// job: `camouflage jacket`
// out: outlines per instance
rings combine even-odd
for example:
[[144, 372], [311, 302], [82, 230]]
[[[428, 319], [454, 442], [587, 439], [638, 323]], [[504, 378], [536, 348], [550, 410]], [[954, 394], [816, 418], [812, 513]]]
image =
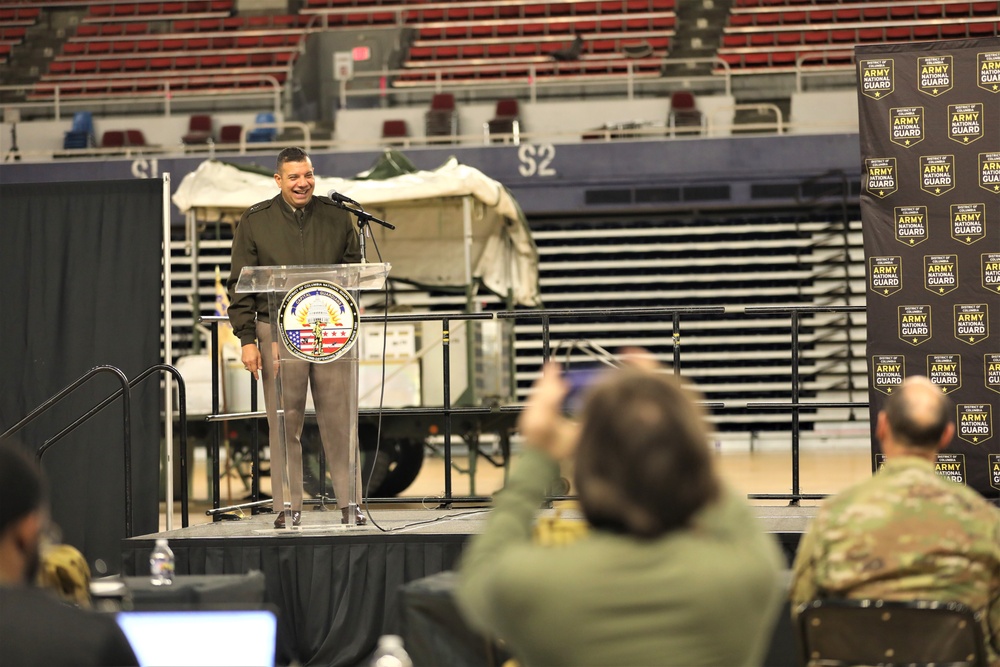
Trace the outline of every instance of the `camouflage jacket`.
[[791, 597], [792, 608], [815, 598], [957, 601], [983, 613], [991, 664], [1000, 664], [1000, 512], [975, 491], [938, 476], [932, 463], [915, 457], [897, 457], [887, 461], [884, 468], [871, 479], [851, 487], [825, 503], [800, 543], [794, 564]]

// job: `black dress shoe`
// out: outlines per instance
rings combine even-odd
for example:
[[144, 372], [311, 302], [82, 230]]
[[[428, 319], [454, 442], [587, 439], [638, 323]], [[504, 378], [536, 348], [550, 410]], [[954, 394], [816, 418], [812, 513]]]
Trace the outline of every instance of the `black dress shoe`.
[[[358, 507], [355, 506], [354, 510], [355, 512], [355, 525], [367, 525], [367, 519]], [[342, 524], [349, 524], [349, 519], [350, 507], [341, 508], [342, 516]]]
[[[285, 513], [281, 512], [276, 516], [274, 523], [274, 528], [279, 529], [284, 529], [286, 526]], [[299, 526], [301, 523], [301, 511], [292, 511], [292, 520], [293, 526]]]

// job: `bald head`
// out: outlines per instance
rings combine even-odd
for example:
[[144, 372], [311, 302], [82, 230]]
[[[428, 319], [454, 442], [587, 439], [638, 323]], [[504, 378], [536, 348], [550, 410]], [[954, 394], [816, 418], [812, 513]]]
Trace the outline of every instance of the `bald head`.
[[891, 395], [887, 401], [880, 417], [879, 438], [884, 441], [890, 440], [896, 445], [910, 449], [922, 450], [933, 453], [947, 445], [951, 438], [953, 430], [951, 419], [952, 402], [939, 388], [924, 376], [911, 376], [904, 381], [897, 392]]

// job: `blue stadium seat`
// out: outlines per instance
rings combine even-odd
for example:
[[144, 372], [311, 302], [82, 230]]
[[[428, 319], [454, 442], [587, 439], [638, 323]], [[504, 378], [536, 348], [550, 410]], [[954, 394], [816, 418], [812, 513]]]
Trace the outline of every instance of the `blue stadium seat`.
[[91, 112], [87, 111], [75, 112], [73, 119], [71, 129], [64, 134], [64, 149], [83, 149], [92, 147], [96, 145]]
[[[256, 127], [246, 132], [246, 138], [248, 142], [270, 142], [276, 140], [278, 133], [277, 128], [271, 127]], [[275, 115], [270, 112], [261, 112], [256, 115], [255, 120], [255, 124], [268, 123], [275, 123]]]

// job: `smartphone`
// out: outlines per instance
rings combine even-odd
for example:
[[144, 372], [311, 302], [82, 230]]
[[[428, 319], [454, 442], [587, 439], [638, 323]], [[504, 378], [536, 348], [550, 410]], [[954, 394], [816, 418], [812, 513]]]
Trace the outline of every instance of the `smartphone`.
[[563, 372], [563, 377], [569, 387], [562, 404], [562, 412], [567, 416], [573, 417], [578, 416], [583, 407], [588, 389], [593, 385], [602, 374], [608, 370], [608, 366], [601, 363], [594, 362], [574, 365], [568, 368]]

